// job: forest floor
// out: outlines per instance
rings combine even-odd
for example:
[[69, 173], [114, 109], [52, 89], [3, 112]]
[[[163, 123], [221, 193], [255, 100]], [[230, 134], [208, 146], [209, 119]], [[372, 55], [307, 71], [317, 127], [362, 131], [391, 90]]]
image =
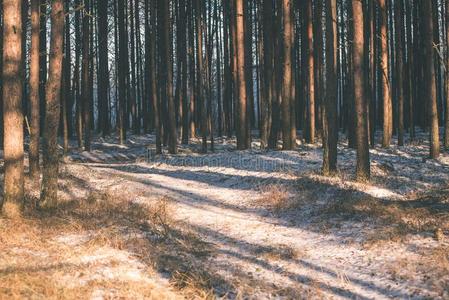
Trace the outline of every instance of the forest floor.
[[369, 185], [354, 182], [355, 153], [342, 142], [339, 146], [339, 174], [334, 179], [320, 176], [322, 150], [316, 145], [299, 145], [296, 151], [263, 151], [256, 140], [251, 151], [234, 151], [235, 140], [217, 139], [214, 153], [200, 154], [199, 140], [188, 146], [181, 146], [179, 155], [153, 156], [153, 136], [130, 136], [126, 145], [120, 146], [114, 138], [105, 139], [97, 138], [90, 153], [73, 151], [64, 158], [60, 170], [60, 205], [56, 211], [43, 213], [33, 210], [39, 193], [27, 179], [27, 208], [22, 220], [0, 219], [0, 298], [22, 298], [45, 299], [57, 298], [98, 299], [121, 298], [144, 299], [288, 299], [315, 298], [396, 299], [449, 298], [449, 156], [446, 152], [439, 160], [427, 160], [428, 146], [425, 137], [404, 147], [371, 150], [372, 166], [372, 181]]

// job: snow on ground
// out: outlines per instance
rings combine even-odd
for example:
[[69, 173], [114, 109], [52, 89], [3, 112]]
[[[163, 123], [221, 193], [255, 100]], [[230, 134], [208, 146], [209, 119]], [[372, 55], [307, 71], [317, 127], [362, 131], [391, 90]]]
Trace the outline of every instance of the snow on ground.
[[[389, 149], [371, 149], [372, 169], [372, 184], [361, 184], [353, 181], [355, 166], [355, 152], [341, 142], [338, 152], [340, 174], [335, 178], [323, 178], [320, 173], [322, 150], [316, 145], [299, 145], [297, 151], [260, 151], [258, 141], [253, 142], [253, 150], [234, 151], [234, 140], [220, 139], [216, 141], [214, 153], [201, 154], [199, 140], [189, 146], [181, 146], [179, 155], [154, 156], [153, 136], [131, 136], [126, 146], [118, 146], [115, 139], [96, 139], [91, 153], [74, 151], [65, 158], [61, 173], [66, 174], [60, 184], [64, 190], [63, 197], [87, 197], [92, 190], [121, 196], [136, 204], [150, 204], [161, 198], [169, 199], [176, 224], [200, 236], [214, 250], [207, 258], [196, 262], [196, 266], [219, 278], [213, 285], [216, 295], [234, 298], [245, 296], [256, 299], [279, 298], [294, 299], [298, 298], [371, 299], [449, 298], [449, 264], [447, 255], [437, 257], [444, 269], [426, 265], [428, 254], [441, 249], [449, 249], [445, 240], [436, 241], [432, 231], [406, 232], [398, 241], [389, 229], [402, 230], [401, 223], [385, 226], [369, 215], [346, 218], [344, 213], [328, 214], [338, 208], [334, 204], [366, 199], [386, 206], [387, 212], [391, 209], [395, 213], [405, 202], [405, 207], [415, 208], [413, 200], [431, 191], [447, 191], [449, 179], [449, 155], [445, 154], [438, 160], [427, 160], [428, 147], [424, 141], [401, 147], [393, 146]], [[129, 266], [130, 270], [119, 269], [123, 280], [132, 280], [138, 276], [143, 263], [126, 257], [127, 253], [108, 253]], [[86, 236], [61, 236], [57, 242], [68, 245], [82, 243]], [[97, 259], [104, 254], [100, 252], [81, 259]], [[275, 210], [269, 205], [272, 201], [285, 206]], [[447, 202], [442, 204], [441, 214], [448, 214]], [[70, 274], [60, 280], [71, 282]], [[104, 269], [104, 273], [115, 274], [114, 270]], [[449, 233], [442, 224], [443, 236]], [[167, 277], [156, 272], [154, 276]]]

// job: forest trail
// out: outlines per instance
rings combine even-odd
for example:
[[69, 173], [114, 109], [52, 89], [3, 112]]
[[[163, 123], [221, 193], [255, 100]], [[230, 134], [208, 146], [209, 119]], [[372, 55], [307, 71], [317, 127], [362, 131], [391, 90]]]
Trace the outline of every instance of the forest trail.
[[[77, 163], [69, 163], [65, 170], [77, 176], [89, 177], [88, 184], [100, 191], [113, 195], [118, 194], [137, 204], [149, 204], [161, 198], [167, 199], [176, 225], [195, 233], [213, 249], [207, 258], [195, 263], [219, 280], [211, 285], [216, 293], [233, 298], [243, 295], [251, 295], [257, 299], [281, 296], [289, 298], [306, 297], [326, 297], [363, 299], [441, 297], [449, 278], [439, 278], [444, 286], [430, 285], [427, 270], [418, 268], [418, 262], [427, 251], [448, 246], [435, 241], [431, 233], [420, 235], [406, 233], [399, 243], [374, 222], [357, 217], [346, 220], [340, 216], [323, 215], [331, 220], [322, 221], [319, 214], [332, 201], [359, 196], [392, 201], [407, 201], [406, 195], [415, 194], [440, 187], [448, 180], [448, 157], [443, 157], [439, 162], [420, 160], [416, 154], [420, 151], [425, 155], [425, 147], [410, 147], [413, 156], [405, 152], [399, 156], [389, 155], [388, 151], [395, 152], [402, 150], [375, 150], [373, 163], [374, 184], [367, 186], [352, 182], [349, 174], [354, 160], [350, 150], [345, 150], [340, 160], [341, 175], [337, 179], [326, 180], [317, 175], [321, 156], [319, 148], [303, 146], [296, 152], [264, 152], [256, 150], [241, 152], [227, 151], [231, 144], [219, 143], [217, 152], [206, 156], [195, 153], [195, 147], [184, 147], [179, 156], [147, 157], [140, 143], [152, 141], [139, 140], [122, 150], [122, 157], [109, 157], [107, 148], [101, 142], [89, 156], [82, 153], [71, 156], [70, 160]], [[290, 205], [286, 202], [299, 202], [291, 207], [275, 207]], [[370, 246], [371, 239], [379, 239], [382, 243], [375, 242]], [[416, 159], [415, 164], [410, 164], [410, 159]], [[415, 182], [411, 186], [404, 182]], [[407, 263], [401, 260], [407, 256]]]

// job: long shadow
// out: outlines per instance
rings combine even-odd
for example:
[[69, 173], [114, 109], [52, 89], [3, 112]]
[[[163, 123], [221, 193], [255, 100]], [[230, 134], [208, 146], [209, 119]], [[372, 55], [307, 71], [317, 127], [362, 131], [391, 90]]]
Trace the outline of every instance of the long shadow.
[[[156, 175], [160, 175], [183, 180], [194, 181], [207, 184], [213, 187], [234, 189], [239, 190], [252, 190], [256, 187], [269, 182], [274, 182], [283, 185], [289, 185], [295, 183], [296, 179], [274, 178], [266, 178], [249, 175], [224, 175], [218, 172], [206, 171], [170, 170], [161, 170], [156, 168], [146, 167], [139, 165], [116, 165], [94, 164], [90, 164], [91, 167], [106, 169], [111, 169], [125, 173], [135, 174]], [[228, 180], [232, 180], [234, 184], [229, 184]], [[222, 180], [224, 176], [226, 180]]]
[[[228, 250], [224, 249], [217, 249], [220, 253], [237, 258], [241, 260], [246, 261], [270, 271], [286, 277], [295, 282], [303, 284], [307, 284], [313, 281], [311, 277], [294, 273], [287, 270], [281, 266], [272, 264], [264, 260], [258, 258], [253, 254], [262, 246], [257, 244], [251, 243], [237, 239], [205, 227], [199, 226], [188, 223], [184, 226], [188, 226], [210, 241], [210, 240], [216, 243], [225, 242], [227, 245], [238, 249], [239, 251]], [[367, 290], [373, 291], [389, 297], [397, 297], [408, 298], [408, 295], [396, 289], [388, 289], [377, 285], [373, 282], [370, 282], [351, 276], [346, 277], [353, 283]], [[315, 264], [302, 259], [290, 259], [290, 261], [299, 265], [303, 268], [313, 270], [319, 273], [329, 275], [335, 279], [339, 279], [339, 275], [336, 271], [324, 266]], [[338, 296], [357, 299], [371, 299], [342, 288], [321, 284], [321, 287], [331, 293]]]
[[[239, 250], [217, 249], [218, 253], [230, 256], [246, 261], [270, 271], [287, 277], [291, 280], [298, 283], [306, 285], [314, 280], [310, 277], [294, 273], [276, 265], [270, 263], [257, 257], [253, 254], [260, 245], [250, 243], [236, 239], [213, 230], [188, 223], [184, 226], [191, 228], [201, 235], [206, 237], [206, 240], [224, 243]], [[126, 175], [126, 179], [150, 186], [156, 188], [168, 190], [182, 196], [172, 200], [185, 204], [197, 207], [208, 205], [215, 207], [219, 206], [231, 210], [242, 212], [241, 206], [227, 204], [222, 202], [188, 192], [172, 187], [166, 187], [145, 179], [130, 175]], [[353, 283], [365, 289], [388, 296], [393, 296], [407, 298], [406, 295], [397, 290], [389, 290], [370, 282], [364, 281], [351, 275], [349, 279]], [[338, 279], [338, 273], [327, 267], [316, 265], [303, 259], [298, 259], [292, 261], [304, 268], [313, 270], [333, 277]], [[368, 299], [363, 296], [339, 287], [331, 286], [322, 284], [322, 288], [328, 292], [341, 297], [363, 299]], [[297, 182], [303, 186], [319, 186], [320, 189], [333, 189], [347, 194], [347, 190], [325, 183], [310, 179], [302, 179]], [[221, 278], [214, 273], [206, 270], [207, 276], [211, 276], [222, 286], [226, 286], [232, 292], [233, 283]], [[430, 199], [431, 204], [430, 209], [445, 210], [449, 210], [449, 205]], [[262, 208], [252, 209], [243, 208], [243, 212], [262, 216], [266, 217], [266, 209]], [[165, 256], [159, 262], [161, 266], [160, 273], [166, 272], [165, 264], [167, 260], [175, 260], [175, 257]], [[424, 200], [417, 200], [416, 204], [410, 204], [416, 207], [429, 207]], [[87, 181], [79, 178], [76, 180], [78, 185], [91, 188]], [[285, 217], [283, 214], [270, 216], [266, 219], [281, 220]], [[299, 222], [289, 226], [295, 226], [310, 230], [303, 223]], [[170, 272], [172, 277], [178, 270], [172, 266]], [[411, 205], [396, 201], [395, 205]], [[131, 172], [131, 174], [138, 174], [142, 172]], [[363, 196], [363, 193], [357, 192], [358, 194]], [[116, 217], [120, 218], [119, 212]], [[191, 175], [188, 179], [192, 180]], [[127, 172], [122, 169], [121, 172]], [[433, 205], [437, 205], [436, 209]], [[177, 234], [182, 235], [182, 232]], [[202, 267], [206, 268], [203, 264]]]
[[[195, 181], [208, 184], [212, 187], [236, 189], [241, 190], [252, 190], [255, 186], [240, 187], [230, 187], [220, 181], [210, 181], [210, 177], [220, 177], [219, 173], [190, 171], [171, 171], [152, 169], [140, 166], [96, 166], [98, 167], [117, 170], [125, 174], [118, 174], [126, 179], [159, 189], [165, 190], [180, 196], [173, 201], [198, 208], [204, 208], [204, 206], [219, 207], [241, 213], [253, 214], [263, 218], [268, 222], [288, 227], [298, 227], [320, 233], [320, 229], [313, 226], [308, 226], [316, 220], [322, 221], [324, 212], [332, 225], [332, 220], [348, 220], [364, 224], [368, 218], [382, 226], [397, 224], [403, 225], [409, 229], [403, 234], [414, 233], [420, 235], [424, 233], [417, 230], [406, 223], [400, 223], [401, 220], [393, 220], [374, 214], [370, 211], [365, 211], [352, 207], [347, 211], [338, 211], [329, 213], [326, 208], [316, 204], [320, 202], [322, 195], [332, 195], [327, 204], [331, 205], [336, 202], [340, 202], [345, 209], [345, 198], [356, 200], [355, 204], [361, 203], [366, 199], [387, 207], [397, 206], [403, 209], [412, 208], [421, 208], [426, 209], [432, 214], [445, 212], [449, 211], [449, 203], [443, 202], [442, 198], [436, 198], [431, 196], [408, 201], [377, 198], [364, 192], [347, 189], [316, 179], [305, 177], [294, 180], [280, 179], [277, 183], [282, 185], [301, 187], [300, 193], [307, 193], [307, 205], [311, 208], [304, 217], [313, 219], [298, 221], [298, 212], [302, 214], [301, 207], [271, 214], [265, 207], [249, 207], [228, 203], [209, 197], [203, 196], [191, 191], [186, 191], [176, 187], [162, 185], [151, 180], [142, 178], [135, 175], [142, 174], [154, 174], [168, 176], [177, 179]], [[241, 176], [240, 182], [256, 182], [258, 177], [252, 176]]]

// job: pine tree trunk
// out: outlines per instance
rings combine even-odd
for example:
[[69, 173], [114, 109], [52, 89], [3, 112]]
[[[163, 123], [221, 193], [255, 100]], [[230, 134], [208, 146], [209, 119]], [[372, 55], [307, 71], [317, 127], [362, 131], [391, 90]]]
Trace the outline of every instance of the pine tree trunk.
[[3, 57], [3, 96], [4, 130], [4, 158], [5, 164], [3, 210], [4, 215], [11, 218], [20, 217], [22, 208], [24, 193], [24, 148], [22, 102], [22, 70], [23, 66], [22, 57], [22, 34], [21, 1], [17, 0], [3, 0], [3, 38], [4, 42]]
[[247, 96], [245, 72], [245, 38], [244, 15], [244, 9], [243, 0], [236, 0], [235, 6], [236, 16], [236, 38], [237, 60], [237, 73], [238, 81], [237, 79], [238, 102], [238, 126], [237, 130], [240, 131], [237, 142], [237, 148], [240, 150], [247, 150], [250, 146], [248, 136], [249, 132], [247, 116]]
[[197, 96], [197, 102], [200, 107], [199, 111], [200, 113], [201, 124], [202, 142], [202, 152], [205, 153], [207, 152], [207, 123], [206, 98], [204, 93], [205, 89], [204, 69], [203, 50], [203, 38], [204, 22], [202, 17], [201, 0], [196, 0], [195, 5], [195, 17], [196, 23], [197, 53], [197, 87], [198, 91]]
[[39, 62], [40, 56], [39, 49], [40, 27], [40, 13], [39, 0], [31, 0], [31, 39], [30, 62], [30, 100], [31, 116], [30, 125], [31, 129], [30, 142], [29, 159], [30, 177], [33, 181], [38, 182], [40, 176], [39, 155], [40, 133], [40, 113], [39, 90]]
[[99, 55], [98, 74], [97, 78], [98, 82], [98, 95], [99, 117], [100, 130], [101, 130], [103, 137], [109, 134], [109, 120], [108, 99], [109, 101], [108, 92], [109, 85], [108, 62], [108, 28], [107, 11], [108, 13], [107, 1], [97, 1], [97, 12], [98, 16], [97, 19], [98, 25]]
[[271, 107], [273, 91], [272, 81], [273, 71], [273, 44], [272, 42], [273, 38], [271, 29], [273, 21], [273, 4], [271, 0], [263, 0], [263, 65], [264, 93], [262, 100], [260, 109], [261, 111], [261, 121], [260, 125], [261, 135], [261, 142], [262, 148], [266, 148], [268, 143], [268, 139], [270, 131], [270, 123]]
[[124, 144], [126, 140], [126, 127], [125, 123], [126, 99], [126, 67], [125, 67], [127, 59], [128, 59], [126, 54], [128, 46], [126, 42], [125, 13], [125, 0], [118, 0], [117, 12], [118, 26], [119, 52], [118, 75], [118, 107], [118, 122], [117, 127], [119, 135], [119, 143]]
[[[247, 114], [248, 130], [255, 127], [255, 103], [254, 94], [253, 71], [253, 23], [252, 12], [251, 7], [252, 5], [250, 0], [246, 0], [244, 3], [244, 12], [245, 16], [244, 20], [245, 36], [245, 76], [247, 96]], [[247, 138], [250, 137], [248, 133]]]
[[292, 41], [293, 37], [292, 14], [292, 4], [290, 0], [282, 0], [283, 26], [283, 49], [284, 53], [283, 56], [283, 69], [282, 92], [282, 124], [283, 150], [292, 150], [293, 144], [290, 133], [291, 127], [292, 94], [291, 96], [292, 86]]
[[404, 143], [404, 97], [403, 60], [403, 26], [404, 28], [402, 13], [402, 1], [398, 1], [395, 3], [396, 29], [396, 71], [397, 77], [396, 79], [398, 113], [398, 145], [403, 147]]
[[381, 50], [381, 72], [383, 99], [383, 135], [382, 146], [386, 148], [390, 146], [391, 142], [392, 135], [393, 129], [393, 112], [389, 77], [388, 36], [388, 30], [387, 11], [386, 0], [379, 0], [379, 5], [381, 17], [380, 28]]
[[315, 115], [315, 73], [314, 50], [314, 38], [313, 19], [312, 2], [307, 0], [307, 11], [306, 15], [307, 29], [308, 58], [308, 94], [309, 98], [307, 110], [308, 112], [308, 124], [307, 129], [306, 142], [313, 144], [315, 143], [315, 135], [316, 131], [315, 126], [316, 122]]
[[62, 0], [53, 0], [51, 11], [51, 43], [50, 52], [49, 75], [46, 90], [46, 114], [44, 134], [43, 154], [43, 175], [40, 204], [40, 207], [47, 209], [54, 208], [57, 204], [58, 176], [58, 155], [57, 132], [60, 113], [60, 97], [62, 73], [63, 50], [64, 22], [65, 17], [64, 12], [64, 5]]
[[232, 137], [232, 103], [233, 99], [232, 82], [232, 68], [231, 64], [232, 58], [231, 53], [232, 55], [232, 43], [230, 39], [230, 11], [229, 1], [223, 1], [223, 28], [224, 50], [224, 104], [225, 126], [225, 132], [228, 137]]
[[356, 176], [357, 180], [362, 182], [369, 181], [370, 177], [370, 168], [368, 127], [367, 120], [368, 116], [365, 95], [365, 84], [364, 75], [366, 77], [364, 37], [364, 24], [363, 3], [359, 0], [352, 0], [353, 15], [354, 21], [354, 43], [353, 41], [354, 49], [353, 59], [354, 69], [354, 93], [355, 101], [356, 123], [356, 139], [357, 159]]
[[436, 85], [434, 59], [433, 35], [434, 31], [433, 20], [433, 3], [430, 1], [422, 1], [422, 14], [424, 26], [423, 31], [425, 57], [425, 61], [423, 65], [424, 71], [424, 78], [427, 82], [424, 86], [426, 99], [427, 99], [429, 108], [428, 112], [430, 128], [430, 157], [434, 159], [438, 158], [440, 154], [439, 127], [437, 106]]
[[40, 36], [39, 42], [40, 54], [39, 66], [40, 70], [39, 80], [40, 80], [39, 94], [40, 102], [40, 133], [42, 137], [45, 129], [44, 126], [46, 107], [46, 98], [45, 89], [47, 78], [47, 54], [48, 56], [47, 46], [47, 0], [40, 0]]
[[82, 74], [81, 91], [83, 107], [84, 140], [84, 151], [90, 151], [91, 127], [91, 108], [92, 104], [90, 81], [90, 17], [90, 0], [84, 0], [84, 9], [83, 22], [82, 29], [83, 27], [82, 65]]
[[151, 18], [151, 25], [152, 31], [150, 34], [150, 61], [149, 65], [150, 73], [151, 95], [153, 106], [154, 119], [155, 131], [155, 148], [156, 154], [161, 154], [162, 150], [161, 146], [162, 142], [161, 131], [160, 110], [158, 91], [157, 85], [156, 66], [156, 6], [156, 0], [152, 0], [152, 5], [151, 9], [152, 13]]
[[188, 25], [189, 34], [188, 45], [188, 56], [189, 74], [190, 72], [189, 81], [190, 94], [189, 101], [189, 116], [190, 114], [189, 123], [189, 130], [191, 139], [196, 137], [196, 113], [197, 89], [195, 88], [195, 84], [197, 80], [195, 70], [195, 53], [194, 49], [195, 39], [195, 32], [194, 28], [195, 20], [193, 10], [193, 1], [187, 1], [188, 21]]
[[171, 30], [172, 26], [170, 18], [170, 6], [167, 0], [160, 0], [158, 4], [161, 12], [160, 17], [161, 25], [163, 29], [162, 32], [161, 43], [163, 51], [161, 51], [161, 60], [163, 63], [165, 68], [160, 70], [164, 73], [165, 84], [166, 82], [165, 91], [166, 99], [168, 106], [168, 146], [170, 154], [177, 154], [177, 134], [176, 130], [175, 107], [173, 93], [173, 77], [172, 48]]
[[335, 11], [336, 5], [335, 0], [326, 0], [325, 6], [326, 10], [326, 57], [327, 59], [325, 67], [326, 84], [325, 95], [325, 109], [323, 121], [323, 165], [322, 170], [324, 175], [334, 175], [337, 171], [337, 148], [338, 136], [337, 113], [337, 88], [336, 65], [335, 48], [334, 50], [335, 32], [334, 21], [336, 18]]
[[182, 42], [181, 43], [182, 47], [181, 51], [182, 77], [181, 79], [182, 83], [182, 89], [181, 95], [182, 101], [182, 114], [181, 118], [182, 126], [182, 133], [181, 135], [183, 144], [187, 145], [189, 141], [189, 110], [188, 93], [189, 95], [188, 86], [188, 68], [187, 61], [188, 57], [187, 50], [187, 35], [186, 37], [187, 29], [187, 23], [186, 0], [180, 0], [180, 22], [182, 27], [181, 38]]
[[446, 150], [449, 150], [449, 1], [446, 1], [446, 8], [445, 6], [446, 12], [446, 52], [447, 50], [446, 57], [446, 79], [445, 86], [446, 90], [445, 113], [445, 121], [444, 125], [445, 129], [444, 146]]
[[80, 66], [81, 44], [82, 44], [81, 37], [80, 22], [81, 24], [81, 14], [79, 9], [78, 9], [81, 4], [79, 0], [74, 1], [76, 5], [75, 18], [75, 57], [74, 74], [74, 78], [73, 76], [76, 104], [76, 129], [78, 145], [78, 149], [83, 149], [84, 145], [83, 136], [83, 106], [81, 97], [80, 82]]

